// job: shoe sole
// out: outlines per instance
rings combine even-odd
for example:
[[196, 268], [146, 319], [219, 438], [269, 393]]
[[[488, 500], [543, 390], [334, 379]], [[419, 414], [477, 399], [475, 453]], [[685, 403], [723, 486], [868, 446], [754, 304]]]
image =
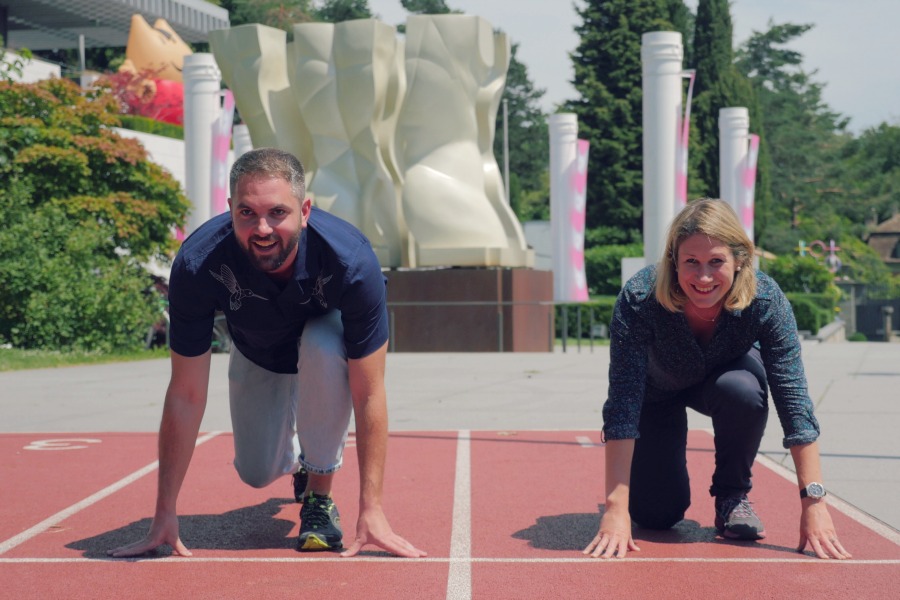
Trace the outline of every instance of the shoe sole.
[[300, 541], [301, 543], [297, 551], [319, 551], [338, 550], [342, 549], [342, 543], [330, 544], [325, 540], [314, 534], [310, 534], [304, 539]]
[[765, 531], [758, 531], [753, 528], [738, 528], [727, 529], [723, 528], [717, 528], [718, 534], [726, 539], [735, 540], [741, 540], [752, 541], [764, 539], [766, 536]]

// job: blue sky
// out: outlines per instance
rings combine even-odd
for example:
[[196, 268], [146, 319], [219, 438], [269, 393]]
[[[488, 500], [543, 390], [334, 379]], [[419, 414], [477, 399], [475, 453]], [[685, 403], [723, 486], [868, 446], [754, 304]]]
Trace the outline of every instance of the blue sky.
[[[814, 80], [825, 84], [824, 99], [834, 110], [850, 118], [850, 129], [856, 133], [885, 121], [900, 125], [900, 71], [895, 62], [900, 56], [900, 33], [896, 30], [900, 19], [900, 0], [733, 0], [732, 15], [736, 44], [746, 40], [753, 30], [764, 31], [770, 18], [777, 23], [812, 23], [816, 26], [790, 47], [804, 54], [804, 66], [807, 71], [818, 70]], [[494, 26], [504, 30], [520, 45], [519, 58], [527, 67], [535, 85], [546, 90], [543, 105], [545, 110], [552, 111], [557, 104], [575, 96], [569, 53], [575, 49], [578, 39], [573, 30], [578, 18], [571, 0], [447, 0], [448, 6], [484, 17]], [[386, 22], [394, 25], [403, 22], [407, 15], [398, 0], [369, 0], [370, 8]], [[686, 0], [686, 4], [695, 10], [698, 0]]]

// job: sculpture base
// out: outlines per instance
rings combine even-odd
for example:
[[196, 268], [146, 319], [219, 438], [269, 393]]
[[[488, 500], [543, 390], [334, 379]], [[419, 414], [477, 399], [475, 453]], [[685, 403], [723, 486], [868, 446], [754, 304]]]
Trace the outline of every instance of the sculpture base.
[[397, 352], [551, 352], [554, 340], [553, 281], [552, 272], [523, 268], [449, 268], [429, 270], [396, 270], [387, 272], [388, 309], [391, 329], [390, 350]]

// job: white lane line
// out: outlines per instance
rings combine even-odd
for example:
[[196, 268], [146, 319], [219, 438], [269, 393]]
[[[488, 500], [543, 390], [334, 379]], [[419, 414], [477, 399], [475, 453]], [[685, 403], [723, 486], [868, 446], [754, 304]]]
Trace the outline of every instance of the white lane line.
[[471, 468], [470, 431], [461, 429], [458, 434], [454, 495], [448, 580], [446, 599], [451, 600], [472, 600], [471, 562]]
[[[0, 544], [0, 555], [27, 541], [84, 509], [89, 507], [158, 468], [158, 460], [146, 466], [90, 496], [50, 517]], [[196, 447], [218, 435], [222, 432], [211, 432], [197, 439]]]
[[579, 443], [581, 447], [587, 448], [591, 448], [596, 446], [588, 436], [576, 436], [575, 439]]
[[[858, 523], [896, 544], [900, 546], [900, 532], [865, 512], [829, 492], [826, 498], [827, 504], [844, 514]], [[758, 454], [756, 460], [794, 484], [798, 483], [796, 473], [772, 459], [762, 454]]]
[[313, 557], [303, 558], [271, 557], [267, 558], [259, 557], [202, 557], [195, 555], [189, 558], [173, 556], [169, 557], [107, 558], [0, 558], [0, 564], [69, 564], [130, 562], [150, 565], [154, 564], [231, 563], [350, 563], [354, 562], [369, 563], [386, 563], [403, 564], [409, 562], [417, 563], [456, 564], [460, 563], [545, 564], [624, 565], [635, 562], [650, 563], [777, 564], [783, 565], [806, 564], [829, 565], [900, 565], [900, 559], [866, 559], [828, 560], [809, 557], [792, 559], [788, 558], [686, 558], [664, 557], [657, 558], [639, 557], [629, 557], [624, 559], [560, 558], [473, 558], [463, 559], [428, 557], [424, 558], [402, 558], [390, 556], [354, 557], [347, 558], [333, 557]]

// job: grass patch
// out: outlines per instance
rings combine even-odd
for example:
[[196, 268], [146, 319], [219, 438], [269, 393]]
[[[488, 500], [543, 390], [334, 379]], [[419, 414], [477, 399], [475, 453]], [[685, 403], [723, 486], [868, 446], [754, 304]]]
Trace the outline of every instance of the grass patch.
[[46, 368], [54, 368], [79, 365], [99, 364], [168, 358], [168, 349], [162, 348], [112, 354], [106, 354], [82, 352], [68, 352], [10, 349], [0, 348], [0, 372], [7, 371]]

